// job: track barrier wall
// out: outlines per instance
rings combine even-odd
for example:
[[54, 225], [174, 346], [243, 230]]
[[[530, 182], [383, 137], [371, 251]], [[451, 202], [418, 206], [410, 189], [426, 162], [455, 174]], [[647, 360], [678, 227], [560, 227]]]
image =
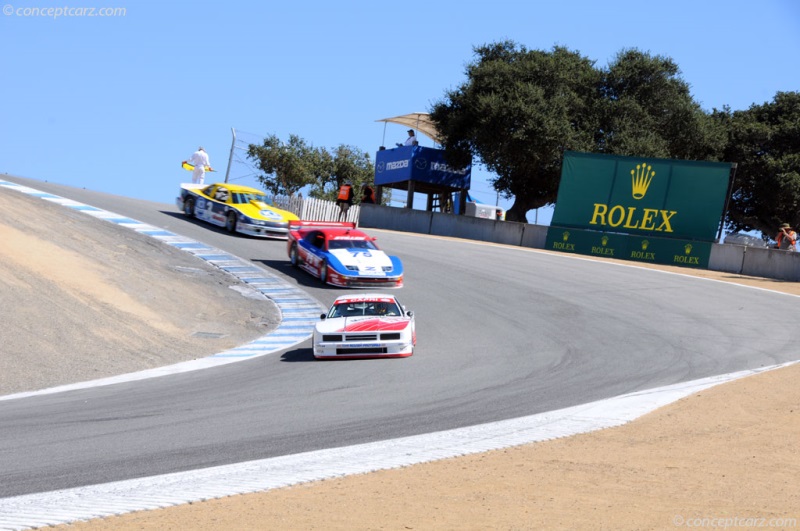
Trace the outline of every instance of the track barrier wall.
[[[502, 221], [402, 208], [366, 204], [360, 206], [359, 227], [451, 237], [541, 249], [545, 248], [548, 227], [522, 223]], [[722, 272], [787, 281], [800, 281], [800, 252], [795, 252], [727, 244], [713, 243], [707, 269]]]

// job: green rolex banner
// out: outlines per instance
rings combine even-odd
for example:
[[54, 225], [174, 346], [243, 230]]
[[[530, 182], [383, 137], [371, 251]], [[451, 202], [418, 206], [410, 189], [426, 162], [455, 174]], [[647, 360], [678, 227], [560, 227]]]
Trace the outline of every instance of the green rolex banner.
[[617, 156], [572, 152], [567, 151], [564, 155], [560, 185], [554, 212], [547, 238], [547, 249], [665, 264], [707, 268], [712, 243], [715, 239], [729, 190], [732, 164], [711, 162]]

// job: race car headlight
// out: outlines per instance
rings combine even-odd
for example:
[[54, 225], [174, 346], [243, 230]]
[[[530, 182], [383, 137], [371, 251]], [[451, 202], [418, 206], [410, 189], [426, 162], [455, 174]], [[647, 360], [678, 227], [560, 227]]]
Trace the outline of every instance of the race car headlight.
[[393, 266], [382, 266], [382, 270], [385, 272], [389, 272], [393, 270]]
[[352, 271], [359, 271], [359, 270], [358, 266], [352, 265], [347, 265], [346, 268], [347, 270]]
[[342, 341], [342, 335], [336, 334], [323, 334], [322, 337], [322, 341], [325, 342], [333, 342]]

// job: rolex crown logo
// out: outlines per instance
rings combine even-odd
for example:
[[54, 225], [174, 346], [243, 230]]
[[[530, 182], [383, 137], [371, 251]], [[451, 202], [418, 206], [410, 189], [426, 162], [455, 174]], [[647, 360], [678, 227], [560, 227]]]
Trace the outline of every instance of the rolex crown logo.
[[634, 199], [638, 200], [643, 198], [647, 192], [655, 173], [650, 165], [643, 163], [636, 165], [636, 168], [631, 170], [632, 182], [632, 194]]
[[570, 235], [569, 231], [564, 231], [562, 234], [562, 239], [564, 242], [568, 241]]

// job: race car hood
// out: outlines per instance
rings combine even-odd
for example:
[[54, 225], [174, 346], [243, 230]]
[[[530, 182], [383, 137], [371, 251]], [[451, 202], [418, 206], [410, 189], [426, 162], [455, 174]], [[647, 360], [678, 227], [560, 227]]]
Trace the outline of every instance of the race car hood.
[[406, 317], [390, 317], [359, 316], [355, 317], [344, 317], [327, 319], [317, 323], [316, 327], [319, 333], [351, 332], [392, 331], [399, 331], [404, 329], [410, 324], [410, 319]]
[[291, 213], [271, 206], [261, 201], [253, 200], [246, 204], [241, 204], [236, 207], [241, 213], [251, 218], [274, 222], [286, 222], [297, 219], [297, 216]]
[[357, 267], [359, 272], [370, 274], [383, 274], [383, 267], [392, 267], [392, 262], [389, 256], [380, 250], [351, 248], [352, 249], [338, 249], [330, 250], [329, 253], [333, 256], [344, 266], [353, 266]]

